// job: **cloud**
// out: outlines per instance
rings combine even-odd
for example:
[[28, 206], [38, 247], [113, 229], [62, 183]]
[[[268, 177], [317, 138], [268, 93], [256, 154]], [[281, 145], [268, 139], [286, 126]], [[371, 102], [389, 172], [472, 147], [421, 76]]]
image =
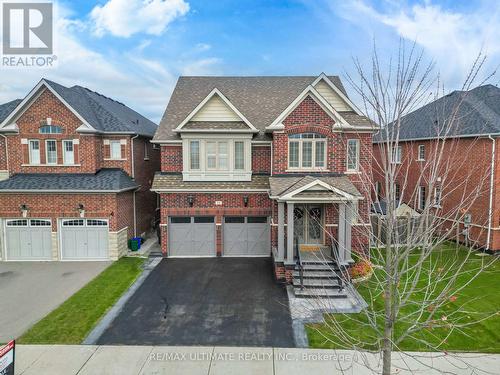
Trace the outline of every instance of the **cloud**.
[[189, 4], [182, 0], [110, 0], [103, 5], [94, 7], [90, 14], [91, 20], [95, 23], [94, 32], [98, 37], [108, 33], [114, 36], [127, 38], [137, 33], [143, 33], [153, 35], [159, 35], [163, 33], [171, 22], [184, 15], [189, 11]]
[[213, 57], [209, 58], [206, 58], [187, 63], [184, 65], [181, 71], [182, 75], [188, 75], [192, 76], [203, 75], [211, 75], [218, 74], [219, 68], [218, 70], [218, 66], [221, 62], [221, 59]]
[[488, 55], [488, 66], [492, 71], [495, 67], [493, 62], [500, 55], [500, 44], [497, 39], [500, 34], [500, 13], [497, 6], [496, 0], [482, 2], [462, 13], [457, 8], [447, 9], [430, 1], [408, 7], [395, 3], [387, 3], [384, 9], [377, 9], [365, 1], [359, 0], [345, 1], [341, 7], [330, 7], [344, 19], [356, 24], [366, 32], [370, 32], [372, 38], [381, 33], [383, 28], [391, 30], [404, 39], [414, 41], [424, 49], [427, 55], [435, 61], [442, 74], [448, 81], [457, 83], [464, 79], [481, 50]]

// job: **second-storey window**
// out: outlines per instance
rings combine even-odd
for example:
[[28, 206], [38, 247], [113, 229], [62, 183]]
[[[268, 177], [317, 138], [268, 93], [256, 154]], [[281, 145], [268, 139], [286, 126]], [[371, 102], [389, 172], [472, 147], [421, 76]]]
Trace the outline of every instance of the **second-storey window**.
[[74, 164], [74, 145], [72, 140], [64, 140], [62, 141], [63, 151], [63, 163], [67, 165], [71, 165]]
[[402, 146], [395, 146], [392, 151], [392, 163], [396, 164], [400, 164], [401, 163], [402, 153]]
[[40, 164], [40, 141], [38, 140], [30, 140], [29, 143], [29, 163], [32, 164]]
[[228, 170], [228, 156], [229, 158], [228, 142], [224, 141], [206, 141], [206, 157], [207, 169], [212, 170]]
[[288, 165], [289, 169], [324, 169], [326, 165], [326, 137], [322, 135], [314, 133], [305, 133], [301, 134], [289, 135], [289, 153], [288, 158], [289, 162]]
[[46, 148], [46, 164], [57, 164], [57, 145], [56, 140], [46, 140], [45, 142]]
[[193, 170], [199, 170], [200, 168], [200, 142], [198, 141], [190, 141], [190, 169]]
[[359, 167], [359, 140], [355, 139], [349, 139], [347, 142], [347, 170], [350, 171], [357, 171]]
[[424, 186], [419, 186], [418, 191], [418, 207], [420, 210], [424, 210], [425, 209], [426, 201], [426, 187]]
[[236, 141], [234, 144], [234, 169], [237, 170], [244, 170], [245, 166], [245, 159], [244, 152], [245, 154], [244, 146], [244, 142], [240, 141]]
[[114, 140], [110, 141], [110, 158], [113, 159], [122, 159], [121, 145], [121, 141], [119, 140]]
[[425, 159], [425, 145], [419, 145], [418, 148], [418, 156], [417, 160], [420, 161], [424, 161]]

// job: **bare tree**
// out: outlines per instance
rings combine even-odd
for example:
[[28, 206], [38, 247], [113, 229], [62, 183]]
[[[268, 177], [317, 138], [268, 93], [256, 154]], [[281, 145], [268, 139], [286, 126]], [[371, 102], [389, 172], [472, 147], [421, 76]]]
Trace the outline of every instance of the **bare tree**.
[[[334, 314], [328, 318], [319, 332], [337, 348], [352, 349], [374, 349], [382, 354], [382, 374], [391, 374], [392, 353], [399, 350], [403, 342], [412, 340], [426, 351], [443, 351], [447, 338], [498, 313], [467, 311], [470, 301], [457, 301], [458, 296], [494, 261], [494, 257], [476, 257], [475, 247], [478, 238], [485, 235], [479, 227], [471, 231], [466, 225], [467, 215], [478, 199], [488, 199], [491, 171], [474, 166], [474, 156], [483, 144], [480, 138], [472, 138], [463, 143], [458, 136], [466, 125], [468, 107], [475, 104], [468, 101], [467, 90], [480, 85], [479, 76], [486, 59], [481, 53], [476, 59], [458, 95], [460, 100], [433, 106], [432, 123], [419, 124], [431, 130], [425, 159], [416, 163], [410, 160], [407, 153], [403, 153], [399, 162], [398, 148], [401, 136], [408, 131], [403, 117], [418, 108], [444, 96], [444, 89], [432, 63], [425, 63], [423, 54], [414, 44], [408, 47], [401, 42], [396, 59], [383, 63], [375, 50], [367, 70], [359, 60], [354, 60], [357, 76], [348, 75], [348, 81], [362, 100], [363, 110], [380, 128], [376, 136], [379, 142], [373, 149], [360, 151], [373, 156], [373, 172], [382, 182], [382, 186], [375, 186], [371, 168], [361, 171], [362, 189], [374, 198], [375, 213], [373, 217], [384, 228], [384, 239], [369, 225], [354, 226], [352, 236], [367, 236], [376, 240], [368, 255], [360, 252], [356, 257], [371, 262], [375, 271], [369, 283], [368, 306], [359, 314]], [[462, 243], [454, 249], [455, 253], [440, 259], [439, 248], [450, 239]], [[410, 217], [398, 215], [398, 208], [403, 201], [415, 210], [417, 215]], [[327, 309], [336, 302], [318, 298], [313, 302], [316, 308]], [[353, 335], [346, 325], [356, 325], [364, 335]], [[353, 212], [360, 216], [358, 221], [365, 221], [368, 213]], [[463, 320], [464, 311], [468, 312], [469, 319]], [[417, 188], [425, 185], [425, 194]], [[380, 187], [383, 191], [383, 202], [379, 195]], [[348, 276], [343, 273], [344, 281], [348, 283]], [[486, 221], [491, 212], [486, 212], [484, 217]]]

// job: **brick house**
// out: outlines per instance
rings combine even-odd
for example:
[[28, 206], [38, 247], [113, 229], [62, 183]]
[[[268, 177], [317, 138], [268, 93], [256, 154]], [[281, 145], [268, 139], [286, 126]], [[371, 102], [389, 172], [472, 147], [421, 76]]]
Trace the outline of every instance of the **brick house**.
[[341, 261], [347, 265], [351, 260], [351, 248], [361, 251], [368, 247], [367, 232], [359, 229], [368, 224], [370, 197], [363, 185], [364, 179], [371, 179], [371, 148], [373, 125], [352, 103], [338, 77], [322, 75], [315, 77], [180, 77], [152, 142], [161, 145], [161, 171], [155, 175], [152, 190], [160, 195], [161, 217], [161, 244], [163, 253], [169, 257], [261, 256], [273, 258], [277, 278], [290, 280], [295, 259], [294, 240], [298, 241], [300, 252], [318, 251], [335, 245]]
[[43, 79], [21, 100], [16, 100], [0, 106], [0, 218], [2, 229], [0, 237], [0, 260], [89, 260], [116, 259], [126, 252], [128, 238], [146, 232], [151, 226], [157, 202], [156, 194], [150, 191], [153, 175], [159, 168], [159, 150], [149, 142], [158, 126], [123, 104], [80, 86], [68, 87]]
[[[392, 163], [398, 164], [395, 191], [396, 199], [418, 210], [424, 207], [426, 199], [430, 198], [435, 202], [433, 210], [440, 220], [444, 220], [443, 229], [450, 228], [452, 223], [450, 215], [465, 197], [467, 207], [461, 218], [453, 218], [453, 222], [458, 224], [458, 233], [454, 233], [453, 237], [465, 242], [464, 220], [471, 219], [468, 231], [468, 240], [480, 247], [494, 251], [500, 251], [500, 88], [490, 85], [483, 85], [468, 91], [455, 91], [406, 115], [402, 119], [397, 149], [393, 152]], [[385, 199], [385, 184], [380, 165], [387, 146], [381, 135], [375, 135], [373, 144], [374, 162], [373, 169], [374, 183], [380, 199]], [[438, 182], [431, 192], [428, 185], [430, 169], [428, 163], [433, 163], [435, 152], [443, 146], [443, 156], [440, 165], [448, 170], [437, 177]], [[444, 132], [453, 117], [454, 121], [449, 131]]]

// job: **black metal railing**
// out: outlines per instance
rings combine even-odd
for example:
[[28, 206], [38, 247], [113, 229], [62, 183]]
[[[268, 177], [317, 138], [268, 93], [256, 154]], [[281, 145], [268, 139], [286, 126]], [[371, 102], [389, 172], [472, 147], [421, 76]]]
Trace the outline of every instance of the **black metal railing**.
[[294, 239], [294, 248], [296, 264], [296, 267], [299, 273], [300, 288], [303, 289], [304, 287], [303, 276], [304, 278], [304, 268], [302, 263], [299, 245], [298, 239], [296, 236]]
[[[334, 271], [337, 273], [339, 286], [339, 291], [342, 291], [344, 288], [344, 279], [349, 276], [348, 275], [348, 271], [346, 267], [345, 268], [342, 261], [341, 263], [340, 256], [340, 250], [338, 246], [335, 242], [332, 241], [331, 248], [331, 254], [332, 258], [336, 264], [338, 269], [338, 271]], [[346, 279], [346, 283], [347, 281], [349, 279]]]

